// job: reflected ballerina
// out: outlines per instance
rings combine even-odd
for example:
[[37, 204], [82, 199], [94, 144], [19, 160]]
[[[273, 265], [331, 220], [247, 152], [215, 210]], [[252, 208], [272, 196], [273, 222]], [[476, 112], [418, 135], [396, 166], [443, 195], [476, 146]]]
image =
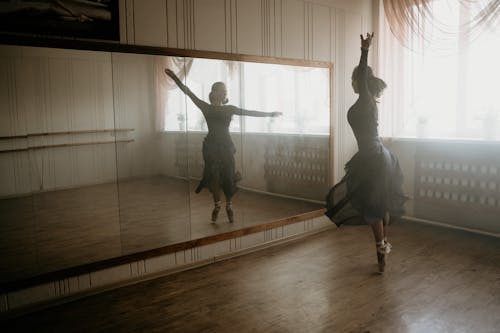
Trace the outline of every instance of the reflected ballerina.
[[368, 51], [373, 37], [373, 33], [367, 34], [365, 39], [361, 34], [361, 56], [359, 64], [354, 70], [352, 76], [352, 86], [355, 93], [359, 94], [359, 98], [349, 110], [347, 115], [348, 121], [354, 133], [358, 146], [358, 151], [345, 166], [346, 174], [342, 180], [332, 188], [328, 194], [326, 204], [328, 209], [325, 214], [338, 226], [348, 221], [356, 223], [362, 223], [371, 225], [376, 243], [377, 258], [380, 273], [384, 271], [386, 255], [390, 252], [391, 246], [387, 241], [387, 227], [391, 217], [401, 216], [403, 212], [403, 206], [407, 198], [403, 193], [402, 188], [403, 177], [397, 159], [382, 143], [378, 134], [378, 114], [377, 101], [386, 86], [384, 81], [374, 76], [371, 68], [367, 66]]
[[266, 112], [246, 110], [232, 105], [226, 105], [228, 102], [226, 85], [222, 82], [215, 82], [212, 86], [209, 96], [210, 104], [200, 99], [185, 85], [180, 80], [171, 69], [165, 69], [165, 73], [174, 80], [178, 86], [193, 102], [201, 111], [207, 123], [208, 129], [208, 133], [204, 139], [202, 151], [204, 162], [203, 176], [195, 192], [198, 193], [205, 187], [209, 189], [213, 196], [214, 206], [211, 219], [214, 223], [217, 219], [221, 206], [221, 190], [224, 194], [226, 199], [226, 212], [230, 223], [234, 221], [234, 213], [232, 207], [232, 198], [237, 190], [237, 182], [241, 180], [241, 174], [236, 170], [234, 155], [236, 151], [235, 147], [229, 132], [229, 128], [233, 115], [259, 117], [276, 117], [283, 114], [280, 112]]

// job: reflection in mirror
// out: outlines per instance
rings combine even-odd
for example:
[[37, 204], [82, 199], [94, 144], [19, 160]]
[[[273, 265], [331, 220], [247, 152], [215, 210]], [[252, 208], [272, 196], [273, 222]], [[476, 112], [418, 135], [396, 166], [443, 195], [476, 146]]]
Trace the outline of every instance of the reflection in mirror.
[[[236, 191], [241, 175], [236, 169], [235, 156], [235, 146], [229, 132], [229, 127], [235, 128], [231, 121], [233, 114], [242, 111], [228, 104], [227, 96], [234, 91], [234, 86], [239, 83], [231, 81], [227, 62], [219, 60], [186, 58], [183, 68], [170, 67], [165, 71], [177, 88], [177, 96], [185, 102], [187, 106], [188, 149], [189, 159], [188, 169], [191, 193], [191, 230], [193, 239], [229, 230], [239, 229], [243, 226], [242, 211], [233, 211], [232, 198]], [[224, 227], [214, 222], [225, 222]], [[179, 80], [179, 75], [184, 77], [183, 81]], [[269, 114], [259, 113], [261, 117]], [[210, 83], [207, 78], [213, 79]]]
[[[322, 202], [328, 183], [329, 157], [330, 91], [329, 68], [307, 67], [273, 64], [251, 63], [240, 63], [241, 72], [242, 102], [243, 108], [275, 110], [283, 112], [283, 116], [266, 122], [259, 118], [241, 118], [242, 138], [242, 162], [243, 180], [241, 186], [249, 197], [241, 202], [246, 211], [250, 211], [252, 220], [248, 223], [261, 223], [322, 208]], [[266, 197], [261, 201], [257, 200], [257, 195]]]
[[[25, 128], [21, 128], [18, 132], [12, 135], [3, 128], [0, 143], [2, 147], [0, 155], [1, 174], [0, 191], [1, 198], [0, 203], [0, 283], [10, 281], [21, 277], [34, 275], [37, 271], [36, 252], [36, 229], [33, 205], [32, 187], [30, 175], [30, 153], [27, 149], [28, 145]], [[10, 101], [5, 99], [6, 95], [2, 93], [1, 109], [6, 111]], [[2, 61], [0, 67], [2, 77], [6, 76], [7, 63]], [[0, 123], [6, 123], [6, 114], [2, 112]], [[1, 91], [8, 91], [4, 85], [3, 79]]]
[[[2, 69], [1, 83], [3, 90], [1, 111], [2, 123], [2, 143], [18, 149], [11, 150], [2, 148], [1, 214], [7, 214], [7, 219], [1, 219], [1, 229], [9, 229], [6, 233], [2, 232], [2, 258], [8, 257], [12, 262], [2, 263], [2, 271], [27, 271], [24, 277], [91, 262], [121, 255], [116, 184], [116, 173], [111, 68], [110, 53], [39, 48], [2, 46]], [[21, 244], [26, 244], [26, 251], [20, 254], [17, 250]], [[22, 137], [24, 142], [21, 148], [15, 141]], [[9, 280], [10, 274], [1, 275]], [[16, 224], [10, 229], [11, 222]]]
[[[33, 72], [37, 67], [35, 62], [26, 62], [21, 66], [23, 60], [17, 60], [17, 52], [12, 48], [1, 47], [0, 74], [0, 187], [0, 282], [5, 282], [21, 277], [34, 275], [37, 271], [36, 252], [36, 230], [32, 191], [34, 187], [31, 180], [32, 170], [30, 162], [32, 157], [28, 148], [29, 146], [28, 127], [25, 118], [37, 110], [36, 101], [26, 99], [31, 95], [41, 97], [28, 72]], [[25, 89], [16, 92], [14, 82]]]
[[[175, 97], [182, 101], [182, 93], [186, 93], [187, 107], [189, 154], [188, 172], [191, 180], [191, 219], [192, 237], [199, 237], [283, 218], [322, 208], [321, 201], [328, 183], [329, 139], [329, 68], [311, 68], [294, 66], [189, 58], [181, 68], [169, 67], [166, 72], [179, 87], [178, 93], [169, 91], [169, 99]], [[234, 187], [235, 181], [241, 181], [233, 201], [233, 192], [226, 187]], [[210, 190], [210, 195], [193, 195], [204, 187]], [[185, 78], [183, 82], [176, 77], [176, 73], [181, 73]], [[276, 117], [279, 111], [284, 116]], [[167, 109], [166, 113], [174, 113]], [[201, 186], [195, 185], [201, 181]]]
[[[103, 257], [110, 258], [121, 254], [118, 220], [118, 207], [116, 183], [115, 140], [112, 135], [114, 131], [110, 55], [104, 52], [72, 52], [68, 55], [58, 53], [63, 57], [57, 58], [48, 54], [49, 71], [46, 84], [49, 88], [48, 98], [50, 107], [44, 127], [37, 131], [64, 132], [68, 134], [50, 135], [44, 138], [48, 148], [32, 152], [37, 155], [32, 161], [40, 177], [39, 186], [40, 192], [34, 195], [34, 205], [37, 222], [37, 248], [40, 271], [45, 272], [99, 260]], [[28, 124], [41, 124], [35, 119], [28, 119]], [[51, 145], [65, 145], [58, 147], [51, 147]]]
[[[329, 152], [330, 68], [208, 59], [11, 46], [0, 46], [0, 85], [0, 284], [44, 273], [135, 253], [256, 225], [322, 208], [329, 181]], [[214, 200], [213, 193], [218, 186], [220, 194], [214, 201], [221, 201], [217, 219], [213, 221]], [[225, 194], [232, 199], [233, 222], [229, 221]], [[164, 70], [170, 68], [179, 80], [176, 84]], [[224, 82], [217, 85], [210, 100], [213, 82]], [[186, 86], [197, 98], [189, 98]]]
[[[115, 127], [133, 130], [134, 141], [127, 145], [117, 145], [117, 160], [121, 237], [123, 253], [127, 254], [156, 248], [190, 239], [189, 214], [189, 191], [186, 176], [187, 164], [185, 124], [185, 103], [170, 99], [166, 92], [169, 88], [163, 70], [176, 58], [136, 54], [112, 53], [115, 118]], [[174, 136], [165, 131], [165, 124], [170, 123], [171, 119], [166, 119], [164, 110], [169, 107], [176, 112], [175, 130], [178, 135]], [[176, 160], [174, 165], [169, 164], [169, 159], [174, 155]]]

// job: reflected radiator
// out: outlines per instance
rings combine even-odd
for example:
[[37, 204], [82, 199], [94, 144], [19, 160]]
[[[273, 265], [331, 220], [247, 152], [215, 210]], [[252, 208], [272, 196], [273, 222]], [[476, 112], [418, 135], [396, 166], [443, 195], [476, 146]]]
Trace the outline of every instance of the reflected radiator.
[[[231, 133], [237, 151], [235, 157], [237, 170], [244, 176], [240, 186], [247, 189], [272, 193], [306, 199], [323, 201], [328, 190], [329, 158], [329, 136], [316, 136], [281, 134], [248, 133], [243, 136], [237, 133]], [[188, 138], [184, 134], [176, 134], [175, 143], [175, 168], [176, 176], [184, 178], [198, 179], [202, 178], [203, 168], [202, 144], [205, 133], [189, 133]]]
[[329, 157], [327, 137], [323, 138], [317, 137], [305, 137], [297, 136], [293, 138], [289, 137], [276, 137], [270, 140], [266, 147], [265, 158], [265, 166], [264, 166], [267, 189], [270, 192], [310, 199], [323, 201], [328, 190], [328, 175]]
[[204, 134], [197, 133], [187, 136], [185, 133], [177, 134], [175, 148], [175, 166], [177, 170], [177, 176], [184, 178], [201, 179], [203, 172], [203, 168], [204, 164], [203, 159], [202, 150]]

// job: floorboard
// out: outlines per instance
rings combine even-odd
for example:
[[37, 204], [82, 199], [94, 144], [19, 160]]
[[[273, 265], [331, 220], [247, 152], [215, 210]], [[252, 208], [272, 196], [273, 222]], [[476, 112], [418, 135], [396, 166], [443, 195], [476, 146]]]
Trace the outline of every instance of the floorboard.
[[324, 232], [296, 241], [206, 266], [108, 292], [21, 317], [6, 323], [15, 332], [218, 332], [500, 332], [500, 240], [495, 238], [405, 221], [391, 226], [390, 235], [393, 251], [389, 256], [385, 275], [377, 275], [375, 248], [370, 231], [367, 226], [346, 226]]

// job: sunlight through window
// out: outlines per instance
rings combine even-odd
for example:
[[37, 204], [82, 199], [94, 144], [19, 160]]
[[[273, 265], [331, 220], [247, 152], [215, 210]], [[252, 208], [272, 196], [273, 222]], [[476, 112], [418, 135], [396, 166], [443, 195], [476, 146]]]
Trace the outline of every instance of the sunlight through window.
[[[461, 6], [459, 1], [439, 1], [432, 3], [433, 23], [424, 18], [424, 28], [430, 39], [414, 37], [409, 48], [404, 48], [397, 41], [382, 44], [381, 56], [390, 58], [380, 76], [388, 79], [390, 103], [382, 100], [381, 113], [390, 114], [393, 127], [383, 124], [383, 136], [459, 139], [499, 140], [500, 119], [500, 106], [497, 101], [498, 89], [497, 81], [500, 76], [500, 67], [497, 62], [500, 57], [500, 26], [487, 26], [476, 34], [460, 33], [464, 22], [468, 22], [474, 18], [477, 13], [469, 6]], [[387, 30], [387, 38], [396, 39]], [[391, 67], [391, 62], [400, 65]]]

